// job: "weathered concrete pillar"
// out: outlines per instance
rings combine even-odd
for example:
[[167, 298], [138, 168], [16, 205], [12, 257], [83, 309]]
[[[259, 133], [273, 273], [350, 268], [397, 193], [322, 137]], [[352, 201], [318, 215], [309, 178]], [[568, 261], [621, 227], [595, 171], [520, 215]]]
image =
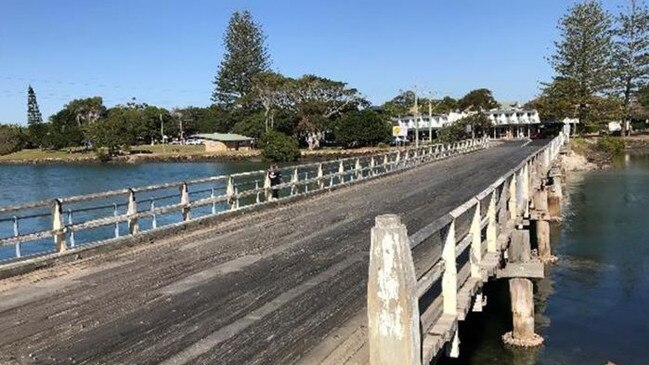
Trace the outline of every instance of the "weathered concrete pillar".
[[406, 228], [397, 215], [376, 216], [375, 225], [371, 231], [371, 240], [367, 303], [370, 365], [390, 365], [394, 364], [421, 365], [421, 349], [420, 320], [415, 272]]
[[549, 221], [541, 218], [535, 221], [536, 238], [537, 242], [539, 256], [543, 262], [550, 261], [552, 258], [550, 242], [550, 228]]

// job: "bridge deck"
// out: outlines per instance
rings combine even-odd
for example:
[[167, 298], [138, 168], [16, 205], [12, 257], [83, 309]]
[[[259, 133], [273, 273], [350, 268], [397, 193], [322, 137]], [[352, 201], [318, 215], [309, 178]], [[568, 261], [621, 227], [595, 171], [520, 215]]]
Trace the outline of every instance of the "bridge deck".
[[508, 143], [483, 151], [438, 162], [308, 199], [279, 208], [238, 217], [210, 227], [153, 243], [106, 253], [48, 269], [0, 281], [0, 363], [79, 364], [83, 363], [174, 364], [274, 364], [324, 361], [344, 338], [349, 346], [362, 348], [362, 338], [353, 335], [362, 324], [368, 264], [369, 232], [376, 214], [399, 213], [411, 233], [454, 208], [483, 189], [542, 145], [542, 140], [524, 146], [520, 142]]

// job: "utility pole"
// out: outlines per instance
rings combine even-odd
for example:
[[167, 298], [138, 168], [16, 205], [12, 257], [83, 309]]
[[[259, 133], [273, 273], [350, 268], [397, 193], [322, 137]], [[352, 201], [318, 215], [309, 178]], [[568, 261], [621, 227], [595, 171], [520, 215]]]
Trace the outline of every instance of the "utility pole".
[[415, 140], [415, 147], [419, 147], [419, 117], [418, 100], [416, 88], [415, 86], [413, 93], [414, 93], [414, 108], [415, 128], [416, 133]]
[[429, 96], [428, 105], [429, 123], [429, 143], [432, 144], [432, 93], [430, 98]]
[[166, 153], [165, 145], [164, 140], [164, 127], [162, 114], [159, 114], [160, 124], [161, 138], [161, 142], [163, 146], [163, 153]]

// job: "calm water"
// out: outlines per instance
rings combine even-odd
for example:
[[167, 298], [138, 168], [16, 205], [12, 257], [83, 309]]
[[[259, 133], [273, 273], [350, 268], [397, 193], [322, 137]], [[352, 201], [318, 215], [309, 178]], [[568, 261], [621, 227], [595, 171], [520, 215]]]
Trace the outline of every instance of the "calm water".
[[489, 287], [487, 312], [472, 314], [472, 324], [460, 327], [462, 340], [460, 359], [439, 361], [444, 364], [513, 364], [603, 364], [610, 360], [620, 365], [649, 364], [649, 156], [634, 156], [622, 162], [617, 169], [571, 176], [566, 188], [568, 203], [564, 209], [565, 221], [559, 226], [553, 227], [552, 237], [554, 252], [561, 260], [549, 269], [549, 277], [538, 283], [535, 289], [537, 330], [545, 339], [545, 345], [537, 351], [515, 351], [504, 347], [500, 341], [500, 335], [511, 329], [507, 283], [503, 281]]
[[[0, 206], [9, 205], [124, 188], [150, 185], [168, 182], [175, 182], [206, 177], [269, 168], [265, 162], [240, 162], [170, 163], [118, 164], [41, 165], [0, 165]], [[77, 244], [114, 237], [116, 229], [113, 225], [77, 233], [75, 239]], [[33, 232], [51, 226], [51, 217], [46, 217], [20, 220], [19, 227], [21, 233]], [[20, 249], [22, 256], [51, 251], [54, 247], [51, 239], [21, 245]], [[0, 237], [7, 237], [13, 235], [13, 223], [11, 215], [0, 213]], [[79, 221], [106, 216], [113, 213], [113, 207], [104, 210], [85, 213], [75, 213], [74, 220]], [[15, 257], [15, 246], [0, 247], [0, 260]], [[158, 226], [181, 220], [178, 213], [158, 217]], [[158, 204], [177, 203], [178, 188], [174, 188], [160, 194], [176, 195], [171, 199], [155, 201]], [[110, 205], [114, 203], [123, 204], [118, 208], [122, 215], [125, 209], [123, 197], [107, 201], [94, 203]], [[50, 209], [23, 212], [19, 214], [50, 214]], [[206, 214], [210, 213], [210, 207], [197, 209], [194, 215]], [[142, 229], [150, 228], [152, 221], [141, 220]], [[116, 228], [123, 235], [128, 231], [125, 223]], [[137, 207], [141, 210], [149, 209], [148, 204], [144, 203]], [[210, 196], [205, 192], [202, 196], [192, 196], [192, 199]], [[141, 194], [138, 199], [147, 198], [146, 194]]]

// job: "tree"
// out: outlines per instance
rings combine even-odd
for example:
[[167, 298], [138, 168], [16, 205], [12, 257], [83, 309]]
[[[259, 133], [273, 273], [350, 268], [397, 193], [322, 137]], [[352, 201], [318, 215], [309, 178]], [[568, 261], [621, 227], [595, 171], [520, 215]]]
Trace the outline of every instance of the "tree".
[[[637, 93], [639, 87], [646, 82], [649, 76], [649, 12], [645, 5], [639, 5], [636, 0], [630, 0], [630, 5], [626, 12], [620, 13], [617, 18], [618, 25], [614, 31], [616, 38], [615, 57], [617, 82], [616, 89], [623, 99], [624, 121], [629, 121], [631, 117], [631, 105], [632, 99]], [[626, 135], [626, 123], [622, 123], [622, 133]]]
[[104, 106], [102, 97], [97, 96], [95, 97], [80, 99], [76, 99], [71, 101], [63, 107], [68, 110], [73, 114], [76, 121], [79, 126], [87, 124], [91, 124], [95, 122], [100, 118], [106, 114], [106, 107]]
[[384, 142], [389, 142], [391, 135], [391, 124], [383, 117], [374, 111], [369, 109], [365, 109], [361, 111], [351, 112], [344, 115], [337, 123], [335, 131], [336, 140], [348, 147], [358, 147], [375, 145]]
[[558, 75], [564, 79], [569, 79], [575, 86], [571, 93], [570, 99], [576, 101], [577, 115], [582, 120], [587, 116], [588, 103], [593, 95], [602, 94], [611, 88], [613, 79], [612, 66], [613, 43], [611, 26], [612, 22], [610, 14], [603, 10], [600, 2], [593, 0], [587, 0], [573, 6], [569, 11], [560, 21], [558, 26], [561, 36], [560, 41], [555, 42], [556, 52], [550, 57], [550, 62]]
[[568, 79], [560, 77], [555, 77], [551, 83], [545, 84], [540, 96], [533, 100], [525, 104], [525, 108], [536, 109], [539, 113], [540, 118], [542, 122], [551, 121], [560, 121], [566, 118], [572, 118], [576, 117], [576, 109], [577, 101], [574, 91], [577, 87], [576, 83], [572, 79]]
[[38, 124], [43, 122], [41, 112], [40, 112], [35, 92], [31, 85], [29, 85], [28, 90], [27, 113], [27, 117], [28, 125], [33, 125]]
[[251, 15], [248, 11], [233, 12], [224, 39], [225, 53], [214, 82], [215, 88], [212, 99], [216, 104], [226, 109], [230, 109], [242, 101], [252, 91], [252, 80], [255, 75], [268, 70], [270, 63], [268, 52], [264, 43], [265, 37], [260, 25], [255, 23]]
[[310, 149], [318, 148], [320, 141], [327, 130], [332, 130], [330, 122], [347, 111], [358, 110], [359, 106], [367, 105], [366, 101], [360, 97], [356, 89], [348, 88], [346, 83], [312, 75], [305, 75], [300, 78], [291, 82], [289, 90], [290, 101], [288, 105], [298, 114], [300, 120], [296, 128], [297, 135], [306, 141]]
[[300, 153], [297, 142], [291, 137], [276, 131], [270, 131], [262, 137], [260, 145], [261, 152], [263, 157], [272, 161], [279, 162], [288, 162], [297, 160], [300, 156]]
[[483, 136], [487, 134], [492, 126], [491, 122], [485, 114], [480, 112], [481, 113], [476, 113], [460, 119], [453, 123], [445, 126], [438, 131], [438, 139], [443, 142], [446, 143], [454, 142], [475, 137]]
[[458, 101], [459, 106], [461, 110], [466, 110], [471, 109], [477, 111], [484, 111], [496, 108], [500, 105], [498, 103], [494, 98], [491, 91], [485, 88], [481, 88], [479, 89], [473, 90], [468, 93]]
[[251, 114], [245, 117], [234, 125], [232, 132], [238, 134], [257, 139], [261, 138], [266, 131], [265, 126], [265, 115], [261, 112]]
[[261, 104], [265, 111], [264, 113], [265, 131], [267, 132], [274, 127], [274, 117], [279, 108], [287, 106], [288, 100], [288, 91], [287, 87], [291, 81], [278, 73], [272, 72], [261, 72], [253, 77], [252, 82], [251, 98]]
[[413, 91], [408, 90], [401, 93], [389, 101], [384, 103], [381, 108], [388, 114], [392, 116], [406, 115], [410, 112], [414, 104], [415, 94]]

